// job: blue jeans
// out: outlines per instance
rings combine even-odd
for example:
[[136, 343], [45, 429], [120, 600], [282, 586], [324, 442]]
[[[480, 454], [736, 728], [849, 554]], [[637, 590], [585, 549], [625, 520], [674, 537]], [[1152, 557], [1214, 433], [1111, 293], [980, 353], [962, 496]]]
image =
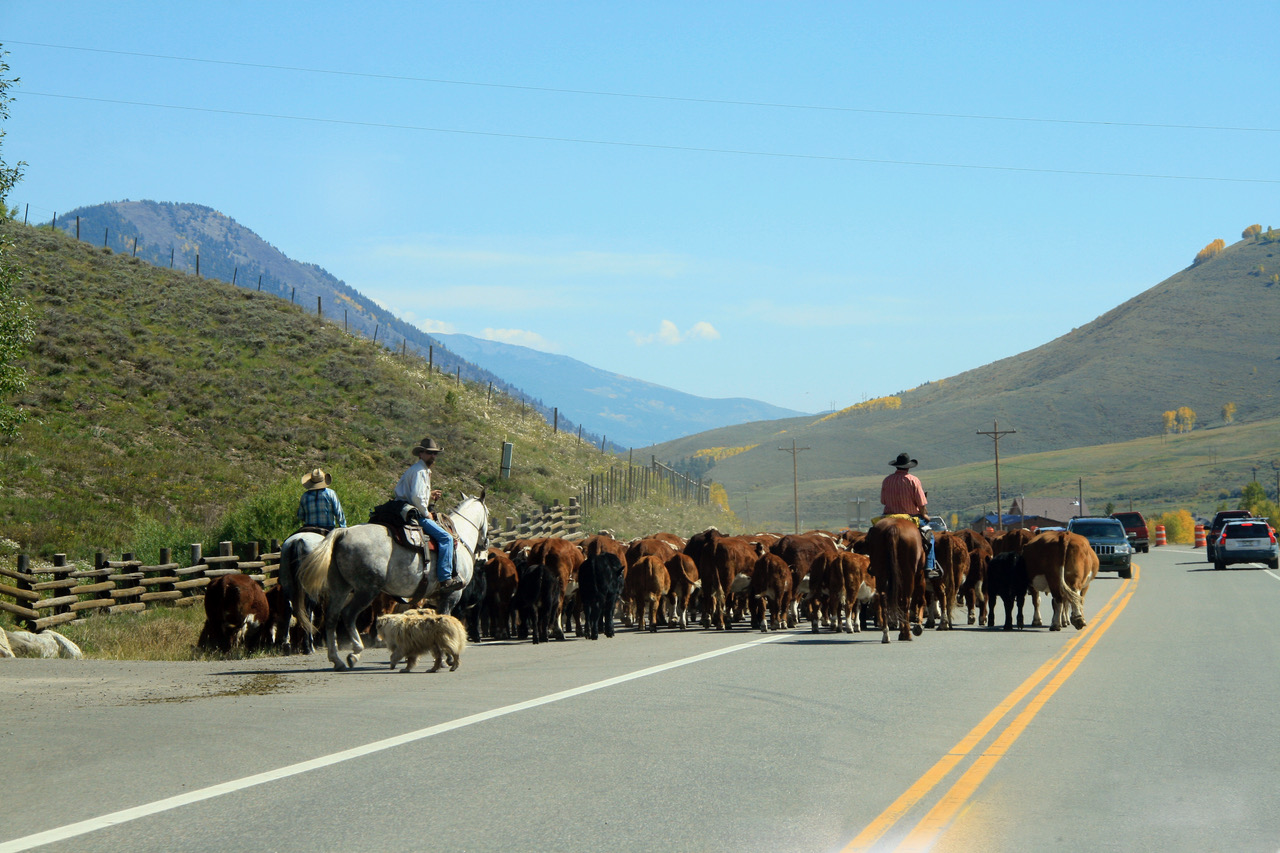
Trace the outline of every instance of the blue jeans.
[[452, 536], [442, 527], [432, 520], [423, 517], [419, 519], [419, 523], [424, 532], [437, 546], [438, 551], [437, 570], [437, 579], [442, 582], [448, 581], [452, 577], [453, 559], [453, 543]]

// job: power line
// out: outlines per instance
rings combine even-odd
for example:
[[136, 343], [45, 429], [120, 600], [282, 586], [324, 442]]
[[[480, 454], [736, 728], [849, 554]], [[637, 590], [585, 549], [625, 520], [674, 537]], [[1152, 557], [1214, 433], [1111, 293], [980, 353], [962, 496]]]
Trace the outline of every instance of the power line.
[[711, 98], [552, 87], [351, 71], [158, 54], [23, 41], [16, 41], [0, 38], [0, 43], [37, 47], [182, 62], [371, 79], [576, 95], [644, 100], [796, 110], [836, 112], [913, 117], [1092, 126], [1260, 133], [1280, 133], [1280, 128], [1076, 119], [878, 109], [829, 105]]
[[215, 114], [361, 127], [536, 141], [655, 150], [820, 161], [1038, 174], [1260, 184], [1280, 184], [1280, 179], [1242, 178], [1061, 169], [870, 158], [861, 157], [689, 146], [496, 132], [327, 118], [101, 98], [53, 93], [24, 91], [23, 95], [61, 99]]

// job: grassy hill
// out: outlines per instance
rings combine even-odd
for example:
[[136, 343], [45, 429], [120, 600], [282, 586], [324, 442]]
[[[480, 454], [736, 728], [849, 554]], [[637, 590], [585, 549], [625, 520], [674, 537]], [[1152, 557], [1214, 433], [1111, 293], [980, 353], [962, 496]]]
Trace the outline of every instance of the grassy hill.
[[[79, 208], [56, 217], [55, 227], [84, 241], [144, 260], [158, 267], [196, 273], [207, 279], [216, 279], [292, 302], [314, 313], [318, 306], [332, 319], [395, 352], [404, 351], [430, 357], [436, 368], [473, 382], [488, 383], [542, 412], [550, 422], [555, 401], [544, 404], [535, 393], [511, 384], [505, 379], [452, 351], [436, 337], [399, 318], [319, 266], [291, 259], [256, 233], [222, 213], [204, 205], [125, 200]], [[576, 431], [581, 414], [561, 410], [558, 422], [568, 431]], [[587, 430], [583, 437], [598, 445], [602, 437]]]
[[[735, 510], [757, 526], [789, 526], [792, 513], [792, 458], [777, 449], [795, 441], [807, 449], [798, 456], [803, 526], [831, 526], [847, 522], [847, 499], [878, 496], [878, 479], [888, 472], [887, 461], [904, 449], [919, 459], [933, 505], [971, 513], [994, 505], [993, 445], [979, 430], [1016, 429], [999, 443], [1002, 462], [1012, 465], [1014, 457], [1033, 457], [1021, 475], [1001, 465], [1005, 500], [1021, 491], [1043, 497], [1075, 495], [1082, 477], [1093, 506], [1119, 499], [1209, 509], [1223, 491], [1238, 489], [1256, 463], [1270, 472], [1270, 459], [1280, 457], [1280, 364], [1273, 334], [1280, 322], [1280, 287], [1275, 282], [1280, 244], [1263, 236], [1244, 240], [1178, 273], [1086, 325], [1033, 350], [895, 395], [881, 407], [854, 408], [829, 417], [754, 423], [687, 437], [649, 449], [661, 458], [680, 459], [709, 448], [758, 446], [718, 462], [709, 474], [725, 486]], [[1175, 456], [1134, 471], [1127, 470], [1136, 449], [1161, 440], [1163, 412], [1186, 406], [1198, 413], [1194, 432], [1166, 440], [1165, 449], [1211, 448], [1209, 455]], [[1065, 461], [1059, 479], [1040, 477], [1040, 455], [1055, 452]], [[1236, 404], [1233, 423], [1226, 423], [1220, 413], [1226, 403]], [[1187, 464], [1194, 476], [1166, 476]], [[1000, 334], [994, 329], [975, 329], [974, 334]]]
[[[429, 434], [444, 446], [435, 477], [450, 502], [488, 487], [490, 512], [498, 519], [576, 495], [590, 474], [606, 468], [611, 459], [570, 433], [555, 432], [535, 411], [481, 383], [457, 383], [452, 375], [430, 374], [422, 357], [395, 354], [281, 298], [148, 264], [136, 258], [76, 240], [60, 231], [5, 222], [15, 244], [14, 259], [25, 271], [19, 288], [37, 328], [27, 360], [30, 384], [18, 402], [31, 416], [15, 440], [0, 442], [0, 536], [35, 554], [135, 551], [143, 559], [155, 559], [159, 547], [280, 536], [292, 531], [301, 475], [316, 465], [331, 472], [350, 521], [362, 521], [373, 505], [387, 499], [417, 440]], [[515, 466], [511, 480], [498, 479], [502, 441], [514, 442]], [[701, 530], [707, 519], [686, 518], [689, 527]]]

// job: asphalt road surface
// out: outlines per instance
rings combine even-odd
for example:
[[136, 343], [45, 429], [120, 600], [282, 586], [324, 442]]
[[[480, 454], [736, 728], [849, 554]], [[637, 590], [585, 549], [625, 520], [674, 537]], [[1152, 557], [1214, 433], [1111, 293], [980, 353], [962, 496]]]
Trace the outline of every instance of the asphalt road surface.
[[0, 664], [0, 739], [7, 782], [0, 811], [0, 853], [8, 851], [652, 851], [1268, 851], [1280, 851], [1280, 629], [1280, 574], [1254, 565], [1215, 572], [1198, 551], [1172, 546], [1141, 555], [1132, 581], [1102, 573], [1087, 592], [1085, 630], [1001, 632], [968, 627], [883, 646], [878, 632], [853, 635], [687, 630], [545, 644], [487, 642], [467, 648], [458, 672], [392, 674], [385, 650], [368, 650], [356, 672], [334, 673], [324, 655], [184, 664], [22, 660]]

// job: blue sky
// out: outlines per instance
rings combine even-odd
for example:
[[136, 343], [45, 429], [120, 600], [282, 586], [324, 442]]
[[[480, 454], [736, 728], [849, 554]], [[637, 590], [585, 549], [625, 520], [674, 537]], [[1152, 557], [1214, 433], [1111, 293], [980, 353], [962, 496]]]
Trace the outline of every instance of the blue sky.
[[18, 78], [2, 156], [28, 164], [10, 199], [37, 221], [79, 206], [129, 198], [208, 204], [252, 229], [293, 258], [317, 264], [427, 331], [463, 332], [561, 353], [605, 369], [708, 397], [745, 396], [811, 412], [893, 393], [1035, 347], [1077, 327], [1180, 270], [1213, 238], [1234, 242], [1247, 224], [1280, 225], [1280, 121], [1271, 89], [1280, 71], [1267, 4], [1133, 3], [599, 3], [59, 2], [2, 0], [0, 38]]

